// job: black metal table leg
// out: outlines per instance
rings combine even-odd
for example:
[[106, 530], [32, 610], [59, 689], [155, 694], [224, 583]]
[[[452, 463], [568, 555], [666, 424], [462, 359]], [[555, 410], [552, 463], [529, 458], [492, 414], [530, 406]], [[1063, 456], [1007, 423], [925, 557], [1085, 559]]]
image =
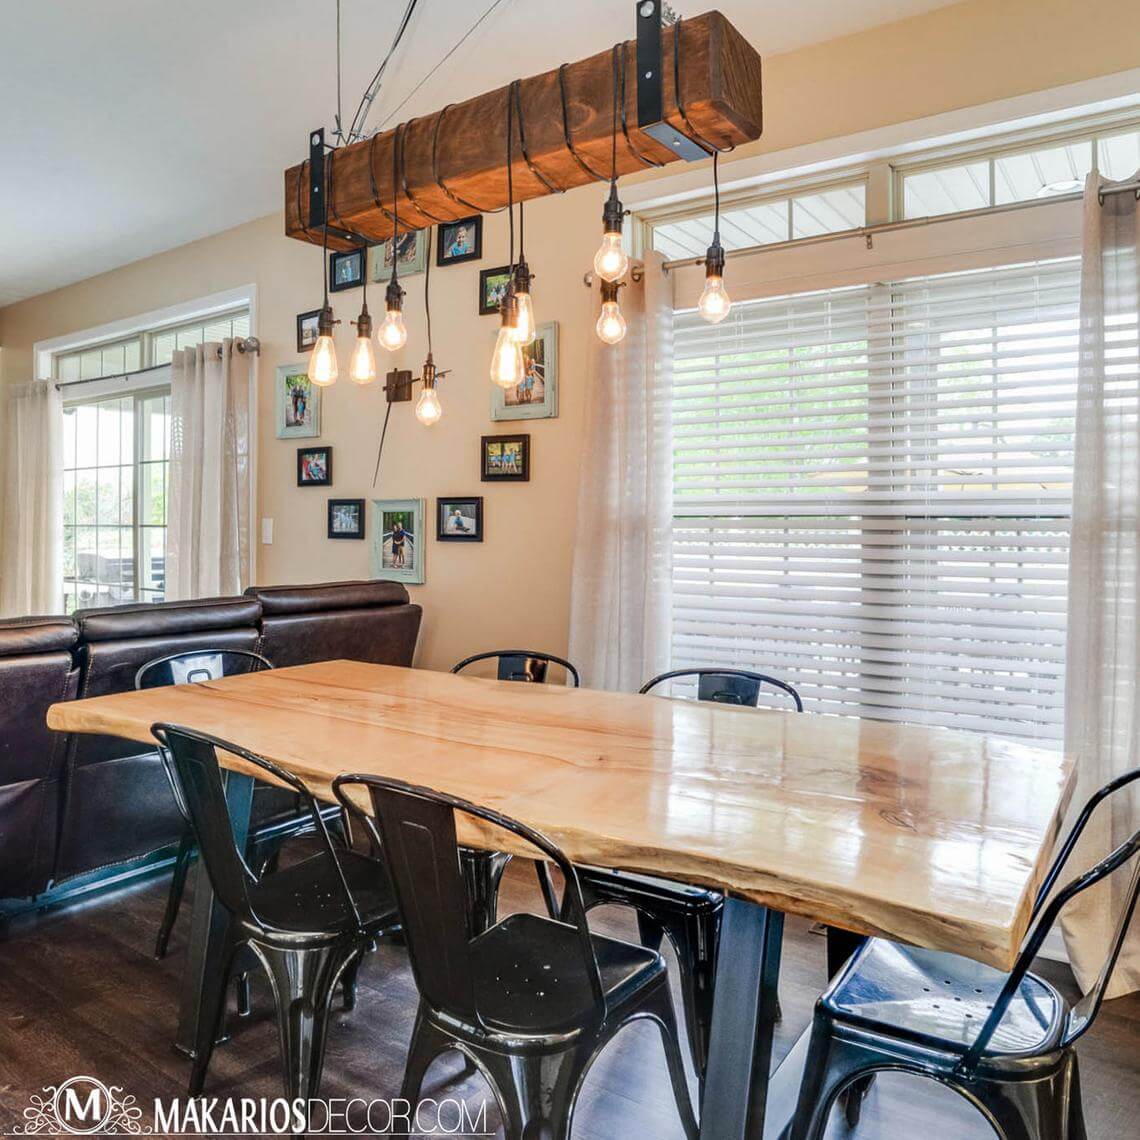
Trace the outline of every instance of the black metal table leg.
[[778, 983], [784, 914], [756, 904], [729, 898], [724, 904], [708, 1062], [700, 1122], [700, 1140], [759, 1140], [763, 1136], [778, 996]]
[[[178, 1050], [193, 1058], [197, 1036], [199, 997], [203, 978], [211, 975], [224, 968], [221, 959], [229, 916], [216, 901], [201, 857], [194, 869], [194, 894], [186, 968], [182, 981], [179, 1021], [175, 1045]], [[239, 850], [244, 850], [248, 833], [254, 783], [252, 777], [229, 771], [225, 775], [226, 798], [236, 843]]]

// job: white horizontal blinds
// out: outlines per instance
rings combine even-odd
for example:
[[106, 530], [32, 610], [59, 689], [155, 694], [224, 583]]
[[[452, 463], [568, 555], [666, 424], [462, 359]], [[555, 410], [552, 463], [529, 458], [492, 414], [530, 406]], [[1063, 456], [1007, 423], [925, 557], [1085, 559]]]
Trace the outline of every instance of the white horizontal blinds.
[[739, 304], [724, 325], [711, 327], [694, 314], [678, 314], [675, 350], [674, 665], [735, 665], [768, 671], [793, 682], [813, 709], [1050, 738], [1060, 735], [1079, 272], [1075, 259]]

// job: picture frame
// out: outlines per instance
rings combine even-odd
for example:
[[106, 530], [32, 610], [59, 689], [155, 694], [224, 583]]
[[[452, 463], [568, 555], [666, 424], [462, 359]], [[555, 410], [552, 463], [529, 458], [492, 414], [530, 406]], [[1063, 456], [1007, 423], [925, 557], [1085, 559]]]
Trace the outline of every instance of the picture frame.
[[363, 540], [365, 536], [366, 501], [362, 499], [337, 499], [329, 498], [327, 505], [328, 514], [327, 523], [327, 538], [335, 540]]
[[[423, 229], [400, 235], [398, 241], [399, 254], [398, 273], [401, 278], [413, 276], [425, 272], [430, 254], [429, 245], [430, 229]], [[391, 276], [393, 239], [388, 239], [368, 249], [368, 267], [369, 281], [373, 283], [386, 283]]]
[[481, 480], [485, 482], [529, 482], [531, 458], [529, 434], [504, 435], [482, 436], [480, 456]]
[[425, 580], [426, 542], [424, 536], [425, 499], [393, 499], [389, 500], [372, 500], [372, 578], [421, 585]]
[[522, 348], [524, 363], [524, 377], [520, 384], [507, 390], [491, 384], [491, 421], [511, 421], [558, 417], [558, 371], [559, 355], [557, 322], [544, 322], [536, 327], [535, 341]]
[[321, 435], [321, 389], [308, 378], [306, 363], [277, 366], [275, 385], [276, 423], [276, 438], [281, 439], [315, 438]]
[[297, 487], [330, 486], [333, 480], [332, 475], [333, 450], [331, 446], [322, 446], [318, 447], [302, 447], [297, 450]]
[[304, 353], [312, 349], [318, 337], [318, 326], [321, 310], [318, 309], [298, 314], [296, 318], [297, 352]]
[[483, 498], [479, 496], [444, 496], [436, 498], [436, 539], [440, 542], [483, 542], [484, 536], [483, 511]]
[[497, 315], [500, 310], [500, 303], [511, 282], [512, 274], [510, 265], [480, 270], [479, 287], [479, 315]]
[[442, 267], [482, 258], [482, 232], [483, 220], [480, 214], [471, 217], [448, 222], [440, 222], [437, 226], [437, 242], [436, 265]]
[[334, 251], [329, 256], [329, 292], [339, 292], [359, 287], [364, 283], [365, 261], [365, 248], [359, 248], [347, 251]]

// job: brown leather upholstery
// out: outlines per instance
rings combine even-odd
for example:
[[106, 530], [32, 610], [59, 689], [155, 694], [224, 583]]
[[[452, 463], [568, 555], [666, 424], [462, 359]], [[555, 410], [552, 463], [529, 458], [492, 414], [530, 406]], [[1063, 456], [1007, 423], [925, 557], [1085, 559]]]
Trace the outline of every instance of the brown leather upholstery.
[[406, 589], [398, 582], [362, 581], [301, 586], [250, 587], [245, 594], [260, 601], [263, 610], [260, 650], [277, 668], [320, 660], [349, 659], [384, 664], [411, 666], [422, 617], [422, 607], [409, 603]]
[[45, 717], [49, 704], [74, 697], [78, 678], [72, 652], [78, 639], [75, 624], [66, 618], [0, 620], [0, 898], [27, 898], [45, 889], [55, 860], [60, 794], [68, 737], [48, 730]]

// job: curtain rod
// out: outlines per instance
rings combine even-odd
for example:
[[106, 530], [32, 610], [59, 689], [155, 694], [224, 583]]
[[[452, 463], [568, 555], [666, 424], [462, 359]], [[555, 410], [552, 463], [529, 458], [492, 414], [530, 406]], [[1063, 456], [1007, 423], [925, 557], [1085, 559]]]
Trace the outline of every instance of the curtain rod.
[[[169, 364], [159, 364], [127, 372], [62, 383], [54, 383], [57, 391], [69, 390], [79, 386], [95, 383], [103, 383], [117, 380], [125, 381], [135, 377], [169, 367]], [[236, 338], [233, 343], [240, 354], [249, 354], [258, 355], [260, 351], [260, 343], [258, 337]], [[220, 344], [215, 355], [220, 360], [222, 353]]]
[[[726, 257], [732, 258], [860, 237], [866, 238], [869, 249], [874, 236], [928, 225], [965, 220], [1062, 202], [1080, 202], [1083, 198], [1082, 191], [1025, 202], [1016, 202], [947, 214], [883, 223], [832, 233], [726, 251]], [[1102, 206], [1105, 197], [1125, 193], [1135, 193], [1140, 199], [1140, 179], [1102, 189], [1098, 196]], [[664, 271], [689, 266], [704, 266], [706, 258], [702, 255], [671, 260], [664, 263]]]

